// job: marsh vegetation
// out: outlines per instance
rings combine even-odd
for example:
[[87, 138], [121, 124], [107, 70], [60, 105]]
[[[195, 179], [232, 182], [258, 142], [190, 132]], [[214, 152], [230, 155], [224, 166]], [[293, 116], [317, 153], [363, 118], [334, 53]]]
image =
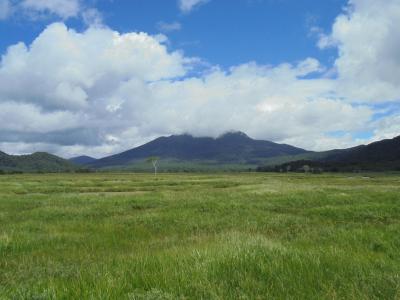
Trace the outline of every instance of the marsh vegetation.
[[10, 175], [0, 176], [0, 299], [400, 299], [400, 177], [396, 175], [366, 175], [254, 174], [160, 174], [156, 176], [149, 174], [92, 174]]

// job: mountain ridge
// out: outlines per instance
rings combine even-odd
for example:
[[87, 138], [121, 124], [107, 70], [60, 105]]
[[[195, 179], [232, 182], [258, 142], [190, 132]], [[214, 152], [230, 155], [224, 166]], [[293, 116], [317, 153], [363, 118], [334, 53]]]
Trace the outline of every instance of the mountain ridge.
[[78, 156], [70, 158], [67, 160], [75, 164], [79, 165], [83, 165], [87, 164], [92, 163], [98, 159], [85, 155], [80, 155], [82, 156]]
[[0, 171], [4, 173], [25, 172], [68, 172], [77, 171], [79, 167], [65, 159], [59, 157], [45, 152], [36, 152], [32, 154], [26, 155], [10, 155], [4, 152], [0, 151]]
[[135, 161], [142, 160], [150, 156], [157, 156], [164, 159], [176, 159], [184, 161], [204, 160], [213, 161], [221, 163], [239, 163], [243, 164], [250, 163], [257, 163], [261, 162], [263, 158], [284, 155], [292, 155], [309, 152], [303, 149], [284, 144], [278, 144], [273, 142], [253, 139], [242, 132], [228, 132], [216, 138], [208, 137], [195, 137], [189, 134], [165, 136], [157, 138], [143, 145], [125, 151], [120, 153], [99, 159], [92, 163], [89, 163], [88, 166], [96, 168], [125, 165]]
[[391, 139], [387, 139], [376, 141], [366, 145], [361, 145], [346, 149], [337, 149], [324, 152], [318, 152], [306, 155], [302, 157], [298, 155], [298, 159], [291, 159], [281, 164], [265, 166], [261, 166], [257, 169], [261, 171], [285, 170], [289, 169], [296, 170], [301, 170], [305, 164], [313, 168], [323, 169], [329, 171], [400, 171], [400, 135]]
[[[321, 152], [314, 152], [295, 147], [289, 145], [254, 139], [242, 132], [229, 132], [216, 137], [197, 137], [187, 134], [160, 137], [138, 147], [133, 148], [117, 154], [98, 159], [87, 156], [79, 156], [67, 160], [45, 152], [38, 152], [28, 155], [10, 155], [0, 150], [0, 173], [25, 172], [62, 172], [81, 171], [89, 169], [147, 170], [150, 166], [144, 162], [147, 157], [158, 156], [163, 170], [169, 171], [184, 170], [245, 170], [258, 167], [260, 171], [286, 170], [289, 165], [291, 170], [299, 170], [305, 165], [329, 171], [345, 171], [368, 170], [376, 171], [393, 170], [400, 170], [400, 136], [346, 149], [337, 149]], [[141, 165], [139, 169], [128, 167]]]

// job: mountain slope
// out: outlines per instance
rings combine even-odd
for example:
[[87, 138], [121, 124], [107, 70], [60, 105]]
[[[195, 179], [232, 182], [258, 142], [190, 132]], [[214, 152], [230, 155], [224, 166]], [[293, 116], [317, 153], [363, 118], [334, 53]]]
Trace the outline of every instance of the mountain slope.
[[345, 163], [362, 163], [383, 162], [387, 162], [400, 160], [400, 136], [391, 139], [387, 139], [372, 143], [368, 145], [363, 145], [356, 147], [344, 150], [337, 153], [329, 156], [324, 159], [326, 161], [339, 161]]
[[98, 160], [92, 157], [88, 156], [83, 155], [85, 156], [72, 157], [74, 158], [67, 159], [71, 162], [78, 165], [83, 165], [92, 163]]
[[240, 164], [255, 164], [260, 162], [265, 158], [283, 155], [294, 155], [307, 152], [306, 150], [283, 144], [277, 144], [272, 142], [252, 139], [245, 134], [240, 132], [232, 132], [223, 135], [215, 139], [208, 137], [194, 137], [190, 135], [178, 135], [167, 137], [160, 137], [146, 144], [119, 154], [100, 159], [88, 165], [95, 168], [126, 165], [135, 161], [139, 161], [151, 156], [157, 156], [163, 159], [175, 159], [183, 161], [212, 161], [223, 164], [235, 163]]
[[286, 170], [289, 165], [292, 170], [299, 170], [305, 165], [315, 168], [321, 168], [330, 171], [354, 171], [358, 170], [375, 171], [389, 171], [400, 170], [400, 136], [391, 139], [387, 139], [369, 144], [370, 145], [363, 145], [347, 149], [329, 151], [306, 155], [299, 155], [298, 158], [273, 167], [269, 166], [261, 167], [260, 170]]
[[30, 155], [23, 155], [19, 156], [13, 155], [9, 155], [3, 152], [0, 152], [0, 170], [3, 172], [65, 172], [74, 171], [78, 169], [76, 165], [72, 163], [67, 160], [61, 158], [47, 153], [42, 152], [38, 152]]

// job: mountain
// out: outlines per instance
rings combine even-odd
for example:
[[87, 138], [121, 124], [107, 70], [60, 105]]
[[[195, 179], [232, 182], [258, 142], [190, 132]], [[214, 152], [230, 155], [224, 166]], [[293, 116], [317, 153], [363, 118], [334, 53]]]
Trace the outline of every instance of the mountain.
[[323, 152], [307, 154], [302, 156], [298, 156], [299, 160], [295, 160], [274, 166], [266, 166], [258, 168], [261, 170], [286, 170], [288, 167], [293, 170], [299, 170], [305, 165], [315, 168], [323, 169], [329, 171], [358, 171], [362, 170], [369, 171], [400, 171], [400, 136], [391, 139], [387, 139], [369, 144], [341, 150], [335, 150]]
[[400, 136], [391, 139], [387, 139], [372, 143], [368, 145], [363, 145], [341, 151], [340, 151], [325, 158], [326, 161], [339, 161], [349, 163], [369, 163], [376, 162], [374, 163], [385, 162], [394, 162], [400, 160]]
[[0, 173], [27, 172], [68, 172], [75, 171], [79, 169], [76, 165], [72, 163], [67, 160], [61, 158], [47, 153], [42, 152], [38, 152], [30, 155], [9, 155], [5, 153], [0, 151]]
[[395, 170], [400, 171], [400, 136], [392, 139], [388, 139], [347, 149], [341, 149], [322, 152], [314, 152], [308, 151], [288, 145], [253, 139], [241, 132], [229, 132], [217, 138], [203, 137], [194, 137], [190, 135], [174, 135], [167, 137], [161, 137], [139, 147], [114, 155], [97, 160], [87, 156], [76, 157], [68, 160], [43, 152], [20, 156], [10, 155], [0, 151], [0, 173], [25, 172], [62, 172], [89, 171], [82, 167], [99, 169], [104, 168], [121, 169], [144, 170], [152, 166], [145, 163], [145, 159], [151, 156], [161, 157], [159, 163], [161, 168], [166, 171], [187, 170], [191, 171], [242, 170], [259, 165], [258, 171], [272, 171], [287, 170], [296, 171], [303, 170], [305, 165], [316, 170], [335, 171], [378, 171]]
[[77, 156], [79, 157], [75, 157], [68, 159], [71, 162], [78, 165], [83, 165], [87, 164], [94, 163], [97, 159], [94, 158], [89, 156]]
[[169, 160], [189, 162], [211, 162], [217, 164], [258, 164], [266, 158], [284, 155], [294, 155], [308, 152], [306, 150], [283, 144], [279, 144], [268, 141], [259, 140], [255, 140], [240, 132], [229, 132], [217, 138], [205, 137], [194, 137], [190, 135], [174, 135], [167, 137], [161, 137], [139, 147], [89, 163], [88, 166], [95, 168], [99, 168], [120, 166], [124, 166], [142, 161], [146, 158], [152, 156], [156, 156], [161, 158], [161, 160]]

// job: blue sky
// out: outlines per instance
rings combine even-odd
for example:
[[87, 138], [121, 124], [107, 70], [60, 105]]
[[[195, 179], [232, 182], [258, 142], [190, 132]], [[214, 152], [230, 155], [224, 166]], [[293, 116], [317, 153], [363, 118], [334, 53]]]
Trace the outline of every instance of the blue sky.
[[332, 63], [332, 51], [319, 51], [315, 45], [315, 40], [309, 34], [310, 26], [319, 26], [328, 30], [336, 17], [341, 11], [345, 1], [334, 0], [318, 1], [312, 0], [288, 1], [258, 1], [238, 0], [232, 1], [226, 0], [212, 1], [196, 9], [189, 14], [181, 13], [173, 0], [165, 1], [149, 0], [151, 1], [120, 1], [119, 4], [107, 2], [103, 2], [100, 8], [112, 12], [105, 17], [107, 22], [111, 27], [123, 32], [132, 31], [143, 31], [151, 33], [158, 33], [157, 23], [161, 21], [169, 23], [178, 22], [182, 25], [182, 29], [169, 34], [172, 46], [183, 50], [190, 56], [198, 56], [213, 64], [217, 64], [226, 67], [254, 60], [261, 64], [278, 64], [284, 61], [292, 61], [301, 60], [305, 57], [314, 56], [322, 59], [326, 62]]
[[0, 69], [0, 118], [8, 124], [0, 130], [0, 150], [16, 153], [48, 151], [65, 156], [88, 154], [98, 157], [130, 148], [160, 135], [187, 133], [204, 136], [216, 136], [228, 130], [241, 130], [253, 137], [287, 143], [314, 150], [348, 147], [398, 135], [400, 130], [400, 81], [399, 32], [396, 27], [400, 19], [400, 2], [396, 0], [381, 1], [375, 0], [161, 0], [0, 0], [0, 51], [2, 58]]
[[[185, 13], [180, 10], [176, 0], [120, 0], [116, 1], [104, 0], [97, 0], [95, 6], [102, 14], [105, 24], [115, 30], [122, 32], [142, 31], [152, 34], [161, 33], [159, 22], [170, 23], [178, 22], [182, 29], [168, 32], [171, 48], [184, 50], [188, 56], [198, 56], [212, 64], [227, 67], [251, 61], [255, 61], [260, 64], [276, 64], [289, 61], [298, 61], [310, 56], [317, 58], [326, 65], [332, 64], [337, 51], [331, 49], [322, 51], [316, 46], [316, 36], [309, 31], [313, 27], [318, 27], [328, 32], [334, 20], [342, 11], [347, 1], [339, 0], [326, 0], [322, 1], [308, 0], [300, 0], [296, 1], [288, 0], [223, 0], [211, 1], [195, 8], [191, 12]], [[22, 16], [17, 16], [1, 24], [0, 31], [0, 51], [4, 52], [8, 46], [17, 42], [23, 41], [29, 44], [50, 22], [61, 20], [57, 16], [51, 15], [40, 20], [33, 21]], [[80, 30], [84, 30], [86, 26], [80, 18], [72, 18], [65, 21], [67, 25]]]

